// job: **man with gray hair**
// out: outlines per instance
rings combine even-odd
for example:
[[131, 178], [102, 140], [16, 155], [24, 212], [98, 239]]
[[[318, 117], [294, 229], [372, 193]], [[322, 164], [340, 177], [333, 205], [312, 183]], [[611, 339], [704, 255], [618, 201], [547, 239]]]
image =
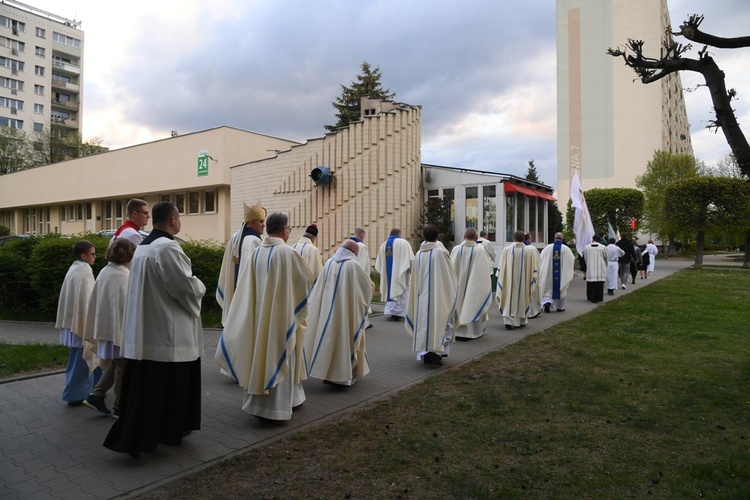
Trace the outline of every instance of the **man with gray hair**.
[[327, 261], [310, 294], [308, 321], [308, 328], [305, 339], [305, 362], [308, 376], [316, 377], [332, 384], [350, 386], [370, 371], [365, 348], [365, 331], [367, 324], [367, 314], [374, 288], [374, 284], [367, 273], [363, 270], [357, 261], [359, 249], [357, 242], [347, 238], [331, 259]]
[[307, 300], [314, 278], [309, 266], [302, 256], [287, 244], [290, 231], [287, 214], [273, 212], [266, 220], [266, 237], [243, 269], [240, 281], [247, 279], [253, 286], [237, 288], [235, 297], [230, 307], [225, 327], [218, 344], [215, 358], [218, 364], [237, 381], [245, 391], [242, 407], [244, 411], [260, 418], [275, 420], [290, 420], [294, 409], [306, 401], [301, 381], [308, 377], [304, 369], [303, 351]]
[[542, 250], [540, 258], [540, 287], [542, 291], [542, 307], [545, 313], [553, 311], [563, 312], [566, 307], [566, 296], [568, 287], [574, 276], [574, 270], [575, 256], [569, 247], [565, 245], [563, 233], [559, 232], [554, 235], [554, 242], [548, 245]]

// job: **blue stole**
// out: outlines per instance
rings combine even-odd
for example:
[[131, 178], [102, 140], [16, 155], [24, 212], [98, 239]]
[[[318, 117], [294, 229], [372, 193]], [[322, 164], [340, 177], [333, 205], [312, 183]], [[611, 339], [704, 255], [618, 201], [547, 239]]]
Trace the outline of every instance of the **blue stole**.
[[392, 267], [393, 269], [393, 244], [394, 240], [399, 236], [395, 235], [391, 235], [386, 242], [385, 252], [386, 260], [386, 265], [388, 285], [388, 292], [387, 301], [394, 301], [391, 297]]
[[363, 241], [354, 236], [350, 236], [352, 237], [349, 237], [349, 239], [355, 241], [355, 242], [360, 243]]
[[553, 245], [552, 268], [552, 274], [553, 284], [552, 288], [553, 292], [552, 297], [554, 299], [560, 299], [561, 297], [560, 291], [561, 281], [561, 253], [562, 241], [555, 241]]

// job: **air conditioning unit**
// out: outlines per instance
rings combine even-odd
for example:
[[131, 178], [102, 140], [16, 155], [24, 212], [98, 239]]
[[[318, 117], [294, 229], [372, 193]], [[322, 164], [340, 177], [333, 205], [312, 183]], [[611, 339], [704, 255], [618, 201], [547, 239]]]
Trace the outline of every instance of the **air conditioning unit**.
[[12, 54], [12, 55], [17, 56], [18, 54], [18, 50], [14, 48], [14, 49], [11, 50]]
[[13, 107], [11, 109], [11, 114], [13, 115], [17, 115], [17, 108]]
[[11, 91], [11, 95], [17, 95], [17, 93], [18, 93], [16, 89], [12, 89]]

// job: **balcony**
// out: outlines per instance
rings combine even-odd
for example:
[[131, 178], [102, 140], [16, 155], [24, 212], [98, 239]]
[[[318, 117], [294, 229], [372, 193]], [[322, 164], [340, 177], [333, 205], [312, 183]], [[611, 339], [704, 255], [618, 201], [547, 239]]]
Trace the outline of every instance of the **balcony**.
[[79, 65], [64, 62], [52, 59], [52, 67], [57, 71], [65, 74], [79, 76], [81, 72]]
[[52, 127], [61, 127], [65, 128], [79, 130], [79, 125], [78, 121], [74, 118], [65, 118], [58, 116], [52, 115], [50, 120]]
[[53, 52], [59, 52], [68, 55], [73, 56], [77, 59], [80, 59], [82, 52], [80, 48], [73, 47], [53, 40], [52, 44]]
[[51, 80], [51, 84], [53, 88], [63, 89], [67, 91], [67, 92], [80, 93], [80, 86], [75, 83], [62, 81], [54, 78], [54, 74]]
[[76, 100], [62, 100], [53, 98], [51, 101], [53, 108], [60, 108], [68, 110], [73, 110], [77, 111], [79, 108], [79, 102]]

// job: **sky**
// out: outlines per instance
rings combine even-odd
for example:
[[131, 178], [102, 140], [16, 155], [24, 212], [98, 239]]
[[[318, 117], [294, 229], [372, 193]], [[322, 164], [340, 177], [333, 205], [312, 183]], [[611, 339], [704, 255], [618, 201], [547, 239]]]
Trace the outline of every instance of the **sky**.
[[[169, 137], [172, 130], [184, 134], [224, 125], [301, 142], [323, 136], [324, 126], [337, 122], [331, 102], [340, 94], [340, 84], [350, 85], [359, 73], [363, 60], [381, 69], [383, 86], [396, 93], [397, 102], [422, 106], [422, 162], [525, 176], [532, 158], [541, 181], [556, 188], [556, 84], [555, 1], [439, 0], [372, 0], [365, 2], [338, 0], [176, 0], [112, 2], [97, 0], [24, 0], [30, 5], [81, 22], [85, 36], [83, 138], [99, 138], [103, 145], [115, 149]], [[670, 15], [676, 27], [693, 12], [705, 15], [702, 30], [725, 36], [749, 35], [750, 15], [746, 0], [669, 0]], [[695, 156], [710, 164], [730, 152], [723, 136], [704, 129], [712, 117], [710, 96], [705, 87], [685, 94]], [[735, 108], [741, 125], [750, 123], [750, 49], [716, 50], [711, 53], [726, 74], [727, 87], [739, 90]], [[693, 88], [701, 81], [694, 75], [682, 74], [683, 88]]]

